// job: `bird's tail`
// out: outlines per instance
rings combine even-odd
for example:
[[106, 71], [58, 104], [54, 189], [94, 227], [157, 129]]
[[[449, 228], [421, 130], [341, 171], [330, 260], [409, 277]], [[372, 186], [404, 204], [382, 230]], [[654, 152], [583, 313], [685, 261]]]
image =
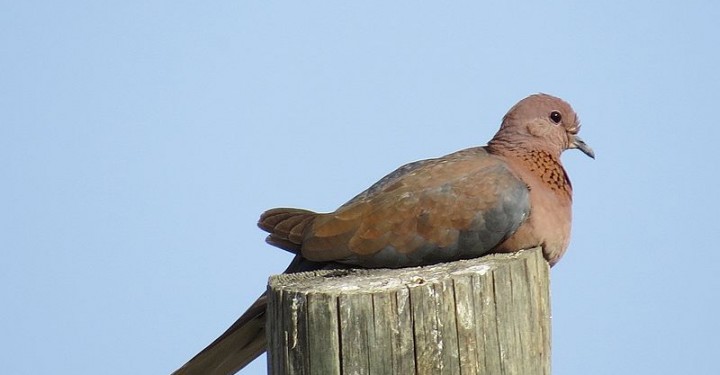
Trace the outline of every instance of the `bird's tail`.
[[267, 345], [265, 330], [267, 299], [266, 293], [263, 293], [239, 319], [219, 337], [171, 375], [223, 375], [234, 374], [264, 352]]
[[[219, 337], [171, 375], [229, 375], [234, 374], [265, 352], [267, 346], [266, 325], [267, 294], [263, 293], [243, 315]], [[293, 260], [284, 273], [304, 272], [326, 268], [336, 268], [340, 266], [330, 263], [318, 263], [307, 260], [298, 255]]]
[[[221, 375], [234, 374], [260, 355], [266, 350], [267, 342], [265, 327], [266, 319], [267, 296], [264, 292], [241, 317], [219, 337], [180, 368], [172, 375]], [[262, 214], [258, 224], [260, 228], [270, 233], [266, 241], [273, 245], [295, 253], [299, 253], [305, 230], [318, 214], [307, 210], [284, 208], [270, 209]], [[322, 268], [326, 265], [309, 261], [298, 255], [288, 267], [284, 273], [299, 272]]]
[[261, 216], [258, 222], [258, 226], [271, 234], [265, 239], [269, 244], [294, 253], [299, 253], [300, 247], [304, 238], [305, 231], [318, 215], [317, 213], [307, 210], [291, 208], [276, 208], [264, 212]]

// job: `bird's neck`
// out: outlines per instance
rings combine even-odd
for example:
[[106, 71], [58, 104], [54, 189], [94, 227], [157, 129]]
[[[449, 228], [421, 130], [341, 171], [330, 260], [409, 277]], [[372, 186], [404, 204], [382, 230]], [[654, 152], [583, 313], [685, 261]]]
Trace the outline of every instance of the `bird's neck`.
[[568, 176], [561, 163], [560, 158], [560, 153], [519, 143], [515, 143], [511, 144], [493, 139], [487, 146], [488, 151], [492, 154], [499, 155], [525, 167], [531, 174], [539, 179], [555, 193], [572, 197], [572, 186]]

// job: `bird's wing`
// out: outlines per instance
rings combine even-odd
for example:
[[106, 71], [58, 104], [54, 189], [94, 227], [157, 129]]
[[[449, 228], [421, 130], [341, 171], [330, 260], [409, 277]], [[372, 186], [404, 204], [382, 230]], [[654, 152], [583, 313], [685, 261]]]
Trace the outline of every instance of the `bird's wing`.
[[525, 183], [516, 176], [502, 160], [490, 155], [482, 147], [462, 151], [440, 158], [412, 163], [398, 169], [332, 213], [319, 215], [305, 233], [301, 249], [302, 255], [313, 261], [334, 261], [366, 267], [405, 267], [475, 257], [485, 254], [513, 233], [528, 216], [530, 209], [529, 191]]

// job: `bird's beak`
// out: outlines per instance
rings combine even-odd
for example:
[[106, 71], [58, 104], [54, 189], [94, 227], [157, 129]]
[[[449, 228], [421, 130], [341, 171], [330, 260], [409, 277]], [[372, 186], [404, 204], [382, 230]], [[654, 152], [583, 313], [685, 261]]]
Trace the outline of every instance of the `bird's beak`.
[[593, 151], [591, 147], [586, 144], [579, 136], [573, 134], [572, 139], [572, 140], [570, 144], [570, 148], [573, 149], [578, 149], [588, 156], [594, 159], [595, 157], [594, 151]]

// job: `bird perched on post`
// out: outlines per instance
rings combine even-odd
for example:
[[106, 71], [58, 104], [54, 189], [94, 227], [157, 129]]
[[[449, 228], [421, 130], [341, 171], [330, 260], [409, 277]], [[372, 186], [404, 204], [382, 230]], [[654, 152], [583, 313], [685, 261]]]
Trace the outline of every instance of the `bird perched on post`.
[[[594, 159], [594, 152], [578, 135], [580, 128], [579, 119], [569, 104], [558, 98], [544, 94], [536, 94], [521, 100], [505, 114], [499, 130], [486, 146], [466, 149], [438, 158], [409, 163], [392, 172], [333, 212], [321, 213], [292, 208], [272, 208], [261, 215], [258, 226], [269, 233], [267, 242], [297, 255], [285, 272], [296, 272], [322, 268], [337, 263], [366, 268], [407, 267], [478, 257], [489, 253], [510, 252], [540, 246], [547, 261], [553, 266], [562, 256], [569, 244], [571, 221], [572, 186], [559, 158], [565, 149], [578, 149]], [[234, 374], [266, 350], [265, 321], [266, 297], [264, 293], [226, 332], [174, 373], [178, 375], [197, 374]]]

